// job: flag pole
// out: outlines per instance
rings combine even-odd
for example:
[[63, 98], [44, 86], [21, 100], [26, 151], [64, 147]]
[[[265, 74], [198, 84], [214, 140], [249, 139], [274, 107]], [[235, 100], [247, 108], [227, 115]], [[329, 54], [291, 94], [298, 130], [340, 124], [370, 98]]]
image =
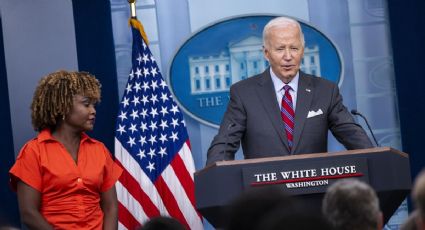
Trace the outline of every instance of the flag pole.
[[131, 18], [137, 18], [136, 11], [136, 0], [128, 0], [129, 5], [130, 3]]
[[149, 44], [146, 33], [144, 30], [143, 25], [137, 20], [136, 9], [136, 0], [127, 0], [130, 5], [131, 16], [129, 22], [129, 24], [140, 31], [142, 37], [146, 44]]

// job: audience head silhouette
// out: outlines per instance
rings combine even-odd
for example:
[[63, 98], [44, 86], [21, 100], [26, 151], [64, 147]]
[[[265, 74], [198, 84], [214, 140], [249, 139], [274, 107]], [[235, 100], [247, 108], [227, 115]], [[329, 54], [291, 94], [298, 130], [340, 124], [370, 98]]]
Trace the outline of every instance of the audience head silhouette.
[[412, 191], [412, 197], [417, 211], [417, 215], [415, 219], [416, 221], [417, 229], [421, 229], [419, 230], [425, 229], [425, 170], [422, 170], [418, 175], [415, 180], [414, 185]]
[[145, 223], [139, 230], [186, 230], [186, 229], [183, 224], [182, 224], [177, 220], [171, 217], [161, 216], [156, 217], [152, 218]]
[[401, 230], [418, 230], [417, 225], [417, 218], [419, 218], [418, 211], [416, 210], [411, 213], [401, 226], [400, 229]]
[[323, 214], [333, 226], [335, 229], [342, 230], [360, 230], [358, 229], [367, 230], [382, 229], [383, 223], [382, 212], [380, 211], [378, 198], [374, 190], [367, 184], [358, 180], [352, 179], [347, 179], [343, 180], [340, 180], [331, 185], [328, 189], [323, 200], [322, 210]]
[[282, 189], [278, 187], [272, 187], [256, 188], [248, 190], [242, 194], [232, 202], [225, 216], [227, 219], [224, 230], [238, 230], [242, 229], [247, 230], [256, 230], [260, 229], [264, 230], [285, 229], [292, 230], [314, 229], [319, 230], [321, 229], [326, 230], [330, 228], [319, 214], [310, 214], [299, 201], [285, 194]]
[[277, 207], [281, 204], [285, 204], [289, 207], [293, 207], [293, 200], [288, 197], [282, 190], [272, 187], [265, 187], [261, 188], [254, 188], [246, 191], [236, 198], [230, 205], [229, 209], [224, 218], [227, 219], [225, 230], [237, 230], [241, 229], [248, 230], [260, 229], [257, 226], [263, 217], [267, 215], [267, 213]]
[[256, 229], [267, 230], [283, 230], [281, 229], [290, 230], [329, 230], [333, 229], [332, 227], [321, 214], [313, 211], [300, 203], [290, 208], [281, 205], [268, 213], [262, 220], [258, 226], [260, 226]]

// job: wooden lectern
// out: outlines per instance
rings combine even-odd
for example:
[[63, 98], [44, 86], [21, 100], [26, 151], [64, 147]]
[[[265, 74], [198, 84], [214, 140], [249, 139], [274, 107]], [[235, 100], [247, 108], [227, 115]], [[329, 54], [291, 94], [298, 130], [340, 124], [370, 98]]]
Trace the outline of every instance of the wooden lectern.
[[327, 187], [339, 179], [348, 178], [356, 178], [370, 184], [377, 192], [386, 223], [408, 194], [411, 188], [411, 181], [409, 159], [407, 154], [388, 147], [379, 147], [367, 149], [338, 152], [296, 155], [277, 157], [227, 161], [217, 162], [195, 173], [195, 185], [196, 207], [205, 218], [215, 227], [223, 227], [223, 220], [222, 215], [224, 208], [244, 190], [262, 186], [279, 186], [289, 194], [311, 203], [314, 208], [320, 211], [322, 199]]

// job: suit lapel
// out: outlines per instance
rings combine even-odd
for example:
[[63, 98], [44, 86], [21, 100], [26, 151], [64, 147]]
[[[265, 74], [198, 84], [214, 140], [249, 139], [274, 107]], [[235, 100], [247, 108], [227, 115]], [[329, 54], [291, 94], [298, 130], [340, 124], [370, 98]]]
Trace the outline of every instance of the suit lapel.
[[312, 86], [310, 79], [307, 78], [304, 73], [300, 72], [300, 77], [298, 85], [297, 99], [296, 106], [295, 115], [294, 140], [293, 147], [291, 152], [293, 153], [297, 147], [302, 133], [305, 121], [306, 121], [308, 112], [310, 108], [313, 97], [314, 89]]
[[289, 149], [286, 135], [284, 131], [284, 125], [280, 113], [279, 105], [277, 103], [276, 95], [269, 71], [269, 68], [262, 74], [258, 83], [260, 87], [258, 87], [257, 93], [268, 116], [272, 123], [274, 128], [282, 142], [289, 151]]

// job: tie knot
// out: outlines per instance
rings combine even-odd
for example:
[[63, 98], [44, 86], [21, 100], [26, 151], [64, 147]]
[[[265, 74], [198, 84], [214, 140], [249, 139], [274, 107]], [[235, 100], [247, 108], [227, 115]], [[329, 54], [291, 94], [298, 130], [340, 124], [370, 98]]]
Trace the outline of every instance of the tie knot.
[[292, 89], [289, 85], [284, 85], [283, 88], [285, 91], [288, 91]]

